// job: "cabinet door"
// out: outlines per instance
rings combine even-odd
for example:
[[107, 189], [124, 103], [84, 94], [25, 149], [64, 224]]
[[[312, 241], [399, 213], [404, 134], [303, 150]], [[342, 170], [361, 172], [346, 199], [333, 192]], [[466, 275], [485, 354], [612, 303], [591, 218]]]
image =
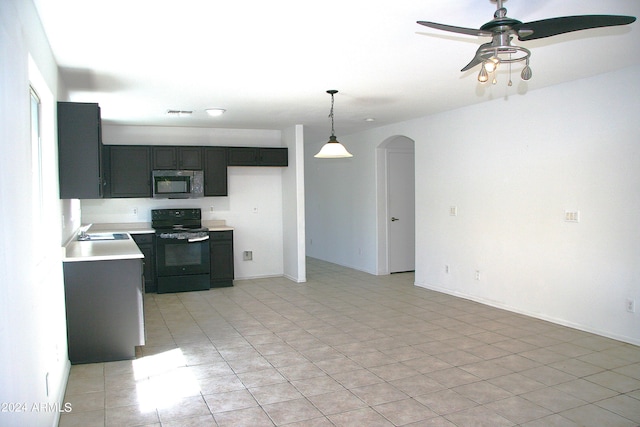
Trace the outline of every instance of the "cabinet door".
[[211, 283], [211, 287], [215, 287], [232, 286], [234, 277], [233, 248], [233, 231], [219, 231], [210, 233], [210, 254], [211, 270], [210, 275]]
[[58, 150], [60, 199], [93, 199], [102, 197], [102, 169], [101, 153], [102, 149], [100, 107], [95, 103], [84, 103], [58, 102]]
[[151, 186], [151, 171], [150, 146], [106, 146], [108, 150], [109, 175], [107, 185], [109, 188], [109, 197], [114, 198], [139, 198], [152, 197]]
[[202, 148], [200, 147], [152, 146], [153, 168], [155, 170], [202, 170]]
[[153, 169], [158, 170], [175, 170], [177, 167], [177, 155], [175, 147], [171, 147], [153, 146], [152, 149], [153, 165]]
[[228, 166], [288, 166], [288, 147], [228, 147]]
[[228, 192], [226, 154], [228, 150], [224, 147], [206, 147], [204, 150], [204, 196], [227, 196]]
[[63, 263], [66, 313], [67, 319], [68, 355], [72, 364], [106, 362], [135, 358], [135, 347], [144, 344], [144, 323], [141, 282], [142, 276], [142, 262], [138, 259], [115, 260]]
[[143, 265], [143, 269], [145, 285], [145, 292], [150, 293], [155, 293], [157, 290], [157, 286], [155, 278], [155, 244], [154, 240], [155, 238], [154, 234], [147, 233], [143, 234], [132, 234], [133, 239], [136, 243], [144, 256]]
[[257, 166], [258, 162], [258, 149], [255, 147], [228, 147], [228, 166]]
[[203, 170], [202, 159], [202, 147], [178, 147], [178, 169], [191, 170]]
[[258, 166], [288, 166], [288, 149], [285, 147], [279, 148], [258, 148]]

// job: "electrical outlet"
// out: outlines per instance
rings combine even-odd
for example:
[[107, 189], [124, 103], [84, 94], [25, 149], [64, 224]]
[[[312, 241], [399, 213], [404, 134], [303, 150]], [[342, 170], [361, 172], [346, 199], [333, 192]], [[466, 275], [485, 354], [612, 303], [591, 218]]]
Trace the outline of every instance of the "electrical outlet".
[[133, 215], [138, 215], [138, 209], [137, 207], [133, 207], [132, 212]]
[[212, 214], [214, 211], [214, 206], [210, 206], [209, 209], [209, 210]]
[[635, 301], [632, 299], [627, 299], [626, 302], [626, 311], [630, 313], [635, 313]]
[[481, 271], [477, 270], [475, 272], [475, 280], [480, 280], [480, 272]]
[[445, 267], [445, 273], [448, 274], [450, 273], [450, 268], [448, 264], [446, 264]]
[[457, 206], [450, 206], [449, 215], [452, 216], [457, 216]]
[[246, 261], [251, 261], [252, 259], [252, 251], [244, 251], [243, 254], [243, 260]]

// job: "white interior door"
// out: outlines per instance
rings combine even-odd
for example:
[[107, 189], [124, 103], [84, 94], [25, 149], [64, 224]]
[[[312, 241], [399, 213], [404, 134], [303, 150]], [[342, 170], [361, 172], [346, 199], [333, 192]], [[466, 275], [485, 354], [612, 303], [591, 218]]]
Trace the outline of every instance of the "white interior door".
[[388, 264], [390, 273], [402, 272], [415, 270], [415, 157], [413, 151], [389, 149], [387, 153], [387, 181], [388, 213], [387, 217], [388, 223]]

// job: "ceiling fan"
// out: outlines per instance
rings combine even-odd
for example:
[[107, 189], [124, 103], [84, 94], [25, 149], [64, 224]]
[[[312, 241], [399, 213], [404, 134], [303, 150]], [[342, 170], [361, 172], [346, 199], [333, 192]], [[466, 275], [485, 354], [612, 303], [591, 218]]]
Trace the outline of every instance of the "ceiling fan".
[[[502, 6], [506, 0], [490, 0], [497, 4], [497, 9], [492, 20], [484, 24], [478, 29], [460, 27], [426, 21], [417, 21], [417, 23], [431, 28], [463, 34], [486, 37], [491, 37], [492, 41], [481, 45], [476, 52], [475, 56], [461, 71], [466, 71], [482, 63], [478, 79], [482, 83], [489, 81], [489, 74], [494, 72], [500, 63], [510, 64], [521, 61], [526, 61], [521, 73], [522, 80], [529, 80], [532, 76], [532, 71], [529, 65], [530, 51], [524, 47], [510, 44], [514, 35], [521, 41], [528, 41], [557, 35], [570, 32], [602, 27], [625, 25], [635, 22], [636, 18], [631, 16], [607, 15], [586, 15], [559, 17], [524, 23], [506, 16], [508, 10]], [[513, 84], [509, 80], [509, 85]], [[495, 84], [495, 75], [493, 81]]]

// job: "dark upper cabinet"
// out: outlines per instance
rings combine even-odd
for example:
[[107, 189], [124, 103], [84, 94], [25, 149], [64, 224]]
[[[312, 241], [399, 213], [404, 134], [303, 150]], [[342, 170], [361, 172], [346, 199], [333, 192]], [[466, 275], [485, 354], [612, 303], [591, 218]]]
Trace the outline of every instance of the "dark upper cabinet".
[[285, 167], [288, 166], [288, 148], [283, 147], [281, 148], [258, 148], [258, 166], [281, 166]]
[[60, 199], [93, 199], [102, 197], [102, 165], [101, 154], [102, 148], [100, 106], [96, 103], [84, 103], [58, 102], [58, 150]]
[[152, 149], [153, 165], [153, 169], [177, 169], [177, 155], [175, 147], [157, 147], [153, 146]]
[[203, 170], [202, 153], [202, 147], [179, 147], [177, 151], [178, 151], [178, 169], [195, 170]]
[[229, 147], [228, 149], [227, 166], [257, 166], [257, 161], [258, 157], [257, 152], [257, 148], [251, 147]]
[[105, 145], [103, 149], [103, 188], [104, 198], [143, 198], [152, 197], [151, 172], [156, 169], [173, 170], [179, 169], [192, 170], [204, 170], [204, 196], [228, 196], [227, 166], [288, 166], [288, 149], [284, 147], [273, 148], [257, 147], [191, 146]]
[[153, 165], [153, 169], [186, 170], [203, 170], [202, 153], [202, 147], [153, 146], [152, 149]]
[[228, 166], [288, 166], [288, 151], [287, 147], [277, 147], [273, 148], [257, 147], [228, 147], [228, 157], [227, 162]]
[[228, 196], [227, 170], [227, 163], [226, 165], [227, 148], [223, 147], [205, 147], [203, 152], [204, 162], [204, 196]]
[[112, 146], [106, 145], [104, 154], [105, 160], [104, 168], [105, 170], [105, 196], [112, 198], [141, 198], [152, 197], [151, 184], [151, 146]]

